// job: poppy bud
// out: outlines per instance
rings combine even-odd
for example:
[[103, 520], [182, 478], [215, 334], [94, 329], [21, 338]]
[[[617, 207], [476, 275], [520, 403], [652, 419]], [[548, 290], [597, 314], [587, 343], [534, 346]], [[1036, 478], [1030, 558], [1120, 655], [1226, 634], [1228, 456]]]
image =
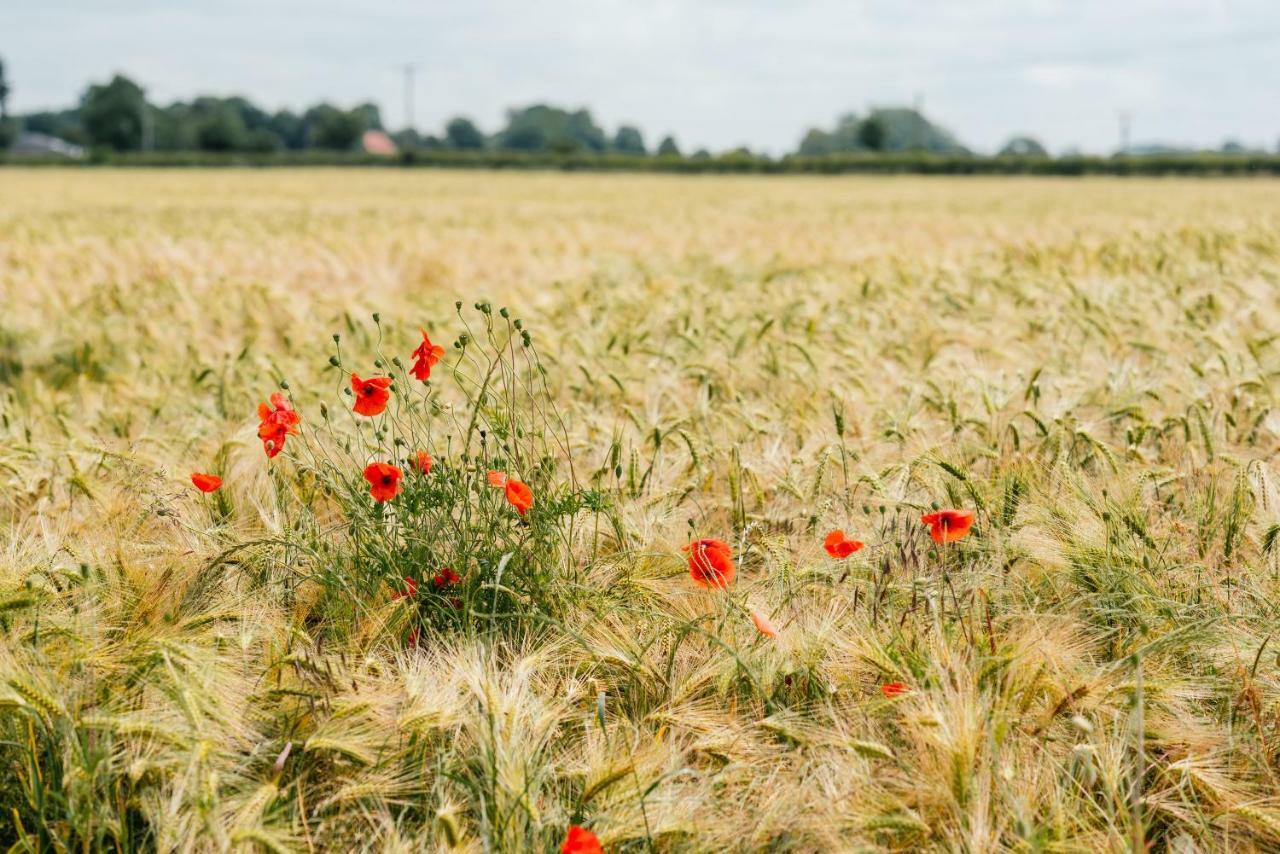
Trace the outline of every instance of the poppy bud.
[[336, 345], [340, 342], [340, 333], [332, 333], [332, 339]]
[[459, 336], [459, 342], [465, 346], [470, 340], [468, 333], [464, 333]]
[[320, 412], [323, 418], [327, 419], [328, 415], [328, 407], [322, 400], [319, 405]]
[[500, 308], [500, 314], [504, 319], [509, 318], [509, 313], [508, 309], [504, 306], [504, 307]]
[[518, 330], [523, 329], [523, 325], [522, 320], [517, 318], [514, 322], [514, 327]]
[[403, 367], [403, 363], [398, 356], [392, 358], [392, 363], [397, 367]]
[[289, 390], [289, 384], [287, 380], [282, 379], [280, 383], [280, 388], [284, 390]]
[[455, 308], [460, 311], [462, 304], [462, 300], [461, 302], [460, 300], [455, 302]]
[[340, 367], [340, 361], [336, 355], [329, 357], [329, 364], [335, 367]]
[[384, 362], [380, 359], [375, 359], [375, 367], [380, 368], [380, 369], [384, 367]]
[[376, 312], [372, 313], [372, 318], [375, 323], [376, 324], [380, 323], [380, 313]]

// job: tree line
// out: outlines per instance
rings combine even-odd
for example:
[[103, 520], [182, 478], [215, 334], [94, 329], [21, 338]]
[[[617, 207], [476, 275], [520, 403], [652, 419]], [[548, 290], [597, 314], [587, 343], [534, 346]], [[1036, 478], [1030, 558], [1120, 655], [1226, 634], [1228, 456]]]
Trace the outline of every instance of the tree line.
[[[49, 136], [90, 149], [98, 160], [145, 154], [192, 153], [261, 157], [270, 156], [283, 161], [360, 152], [366, 130], [387, 132], [404, 159], [455, 164], [487, 161], [521, 163], [540, 162], [544, 156], [567, 158], [612, 156], [616, 164], [647, 157], [700, 161], [717, 160], [736, 165], [763, 157], [742, 148], [713, 155], [705, 150], [684, 153], [670, 134], [651, 149], [639, 128], [625, 123], [609, 134], [587, 110], [539, 104], [508, 110], [502, 128], [487, 134], [465, 115], [451, 118], [437, 134], [422, 134], [412, 127], [388, 133], [376, 104], [366, 103], [347, 109], [323, 102], [301, 111], [263, 109], [244, 97], [203, 96], [162, 106], [148, 102], [142, 86], [122, 74], [87, 88], [73, 108], [10, 116], [6, 107], [10, 89], [0, 60], [0, 153], [23, 131]], [[869, 170], [863, 156], [915, 154], [916, 158], [891, 161], [885, 168], [898, 169], [908, 162], [919, 162], [921, 169], [938, 167], [929, 157], [973, 157], [973, 153], [951, 133], [911, 108], [879, 107], [862, 114], [843, 114], [830, 129], [812, 128], [803, 136], [796, 151], [782, 158], [791, 162], [840, 161], [839, 170]], [[1012, 136], [996, 158], [1050, 159], [1045, 147], [1031, 136]], [[1201, 153], [1156, 146], [1122, 152], [1129, 155], [1195, 156]], [[1232, 155], [1262, 155], [1228, 142], [1220, 153]]]
[[[315, 150], [339, 152], [357, 150], [366, 130], [386, 131], [379, 109], [369, 102], [347, 110], [324, 102], [300, 112], [288, 110], [267, 111], [246, 98], [204, 96], [163, 106], [149, 103], [141, 86], [127, 77], [117, 74], [107, 83], [89, 85], [74, 108], [30, 113], [10, 119], [4, 140], [11, 141], [18, 130], [48, 135], [71, 143], [113, 152], [184, 151], [265, 153]], [[640, 129], [627, 124], [608, 135], [586, 109], [570, 111], [544, 104], [509, 110], [505, 127], [492, 135], [486, 134], [469, 118], [460, 116], [449, 120], [439, 135], [421, 134], [410, 128], [388, 134], [400, 149], [477, 151], [489, 149], [525, 152], [651, 154]], [[675, 139], [668, 135], [651, 153], [662, 155], [680, 155]], [[0, 63], [0, 93], [8, 93]]]

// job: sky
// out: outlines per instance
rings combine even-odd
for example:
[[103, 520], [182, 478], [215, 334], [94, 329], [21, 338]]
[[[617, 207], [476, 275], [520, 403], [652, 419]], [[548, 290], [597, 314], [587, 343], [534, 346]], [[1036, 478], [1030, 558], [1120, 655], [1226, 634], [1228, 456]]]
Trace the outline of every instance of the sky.
[[70, 106], [88, 84], [121, 72], [137, 80], [159, 104], [203, 94], [244, 94], [264, 107], [300, 109], [323, 99], [346, 105], [373, 100], [390, 129], [406, 125], [403, 64], [415, 64], [414, 125], [437, 134], [450, 116], [468, 115], [489, 133], [500, 128], [507, 107], [542, 102], [589, 108], [609, 132], [623, 122], [638, 125], [651, 145], [670, 132], [684, 149], [722, 150], [743, 145], [777, 155], [793, 149], [809, 127], [831, 127], [840, 114], [921, 102], [926, 115], [978, 151], [995, 151], [1013, 134], [1031, 134], [1053, 151], [1111, 152], [1118, 146], [1122, 114], [1130, 115], [1132, 141], [1216, 147], [1229, 138], [1273, 151], [1280, 142], [1280, 0], [879, 0], [466, 0], [452, 3], [403, 0], [0, 0], [0, 56], [7, 66], [13, 112]]

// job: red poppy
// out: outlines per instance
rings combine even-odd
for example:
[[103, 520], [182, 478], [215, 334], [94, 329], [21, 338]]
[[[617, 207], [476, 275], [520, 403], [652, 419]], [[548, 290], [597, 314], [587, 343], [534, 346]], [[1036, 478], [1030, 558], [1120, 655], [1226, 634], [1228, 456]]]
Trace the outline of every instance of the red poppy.
[[392, 382], [391, 377], [372, 377], [362, 380], [354, 371], [351, 376], [351, 386], [356, 398], [354, 410], [357, 414], [368, 416], [375, 416], [381, 414], [385, 409], [390, 397], [389, 388]]
[[431, 455], [424, 451], [418, 451], [415, 456], [414, 463], [414, 467], [421, 473], [425, 475], [429, 473], [433, 464], [433, 459]]
[[215, 475], [195, 472], [191, 474], [190, 478], [196, 488], [205, 493], [211, 493], [220, 488], [223, 482], [221, 478]]
[[502, 487], [507, 483], [507, 478], [504, 473], [494, 470], [489, 470], [487, 473], [486, 478], [489, 485], [495, 487]]
[[400, 491], [400, 480], [403, 474], [398, 467], [385, 463], [371, 463], [364, 470], [363, 477], [370, 484], [371, 494], [375, 501], [380, 503], [388, 501], [395, 497]]
[[778, 635], [778, 631], [775, 625], [760, 611], [756, 609], [752, 609], [750, 613], [753, 622], [758, 631], [763, 635], [770, 638], [776, 638]]
[[733, 581], [736, 571], [730, 547], [727, 543], [716, 539], [700, 539], [685, 546], [681, 549], [689, 554], [688, 563], [690, 575], [697, 585], [708, 588], [714, 587], [725, 588]]
[[517, 480], [508, 480], [505, 485], [505, 495], [507, 500], [517, 511], [523, 517], [534, 504], [534, 498], [531, 488], [526, 484]]
[[258, 411], [260, 419], [258, 434], [268, 458], [273, 458], [280, 453], [284, 446], [288, 434], [298, 434], [297, 426], [301, 419], [282, 392], [276, 392], [269, 396], [270, 404], [264, 403], [259, 404]]
[[824, 548], [831, 557], [837, 559], [845, 559], [855, 552], [861, 550], [865, 544], [861, 541], [848, 539], [843, 531], [837, 529], [829, 532], [824, 541]]
[[921, 522], [930, 526], [930, 535], [934, 542], [939, 544], [961, 540], [968, 535], [975, 518], [974, 511], [953, 509], [944, 509], [921, 516]]
[[908, 686], [900, 682], [892, 682], [880, 685], [880, 690], [883, 696], [890, 699], [901, 695], [907, 693], [909, 690]]
[[560, 849], [561, 854], [602, 854], [603, 850], [598, 837], [590, 831], [577, 825], [571, 825], [568, 829], [566, 836]]
[[399, 599], [416, 597], [418, 589], [417, 581], [410, 577], [404, 577], [405, 586], [405, 590], [397, 593], [393, 595], [393, 601]]
[[418, 379], [424, 382], [428, 380], [431, 372], [431, 367], [437, 363], [445, 352], [442, 346], [432, 344], [425, 329], [421, 329], [423, 341], [411, 354], [415, 360], [411, 373]]
[[432, 582], [434, 588], [439, 589], [453, 585], [460, 581], [460, 576], [449, 567], [445, 567], [433, 577]]

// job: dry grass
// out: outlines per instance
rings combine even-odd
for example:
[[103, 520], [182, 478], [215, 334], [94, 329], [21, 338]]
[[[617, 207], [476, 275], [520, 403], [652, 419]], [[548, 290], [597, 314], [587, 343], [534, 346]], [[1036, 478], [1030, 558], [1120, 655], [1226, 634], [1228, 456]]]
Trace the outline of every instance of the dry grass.
[[[1276, 624], [1280, 348], [1280, 187], [1275, 182], [700, 178], [345, 171], [75, 172], [0, 170], [0, 632], [0, 840], [33, 849], [550, 850], [577, 819], [623, 850], [695, 851], [966, 850], [1275, 850], [1280, 844], [1280, 681]], [[283, 377], [304, 409], [331, 395], [330, 332], [360, 348], [370, 312], [381, 311], [390, 338], [410, 347], [420, 320], [448, 324], [455, 299], [509, 305], [532, 329], [583, 471], [608, 470], [611, 445], [620, 445], [611, 554], [562, 568], [590, 593], [559, 628], [440, 636], [419, 650], [404, 650], [391, 602], [371, 602], [341, 634], [311, 619], [309, 598], [273, 583], [285, 558], [270, 547], [228, 548], [288, 535], [294, 517], [276, 496], [255, 432], [254, 406]], [[731, 602], [690, 585], [677, 548], [694, 535], [733, 539], [741, 567]], [[979, 533], [944, 556], [929, 552], [915, 517], [932, 502], [978, 509]], [[217, 520], [184, 479], [219, 459], [231, 517]], [[826, 559], [819, 541], [834, 526], [871, 544], [843, 565]], [[733, 604], [748, 601], [772, 615], [781, 637], [763, 640]], [[877, 687], [891, 680], [913, 689], [887, 701]]]

